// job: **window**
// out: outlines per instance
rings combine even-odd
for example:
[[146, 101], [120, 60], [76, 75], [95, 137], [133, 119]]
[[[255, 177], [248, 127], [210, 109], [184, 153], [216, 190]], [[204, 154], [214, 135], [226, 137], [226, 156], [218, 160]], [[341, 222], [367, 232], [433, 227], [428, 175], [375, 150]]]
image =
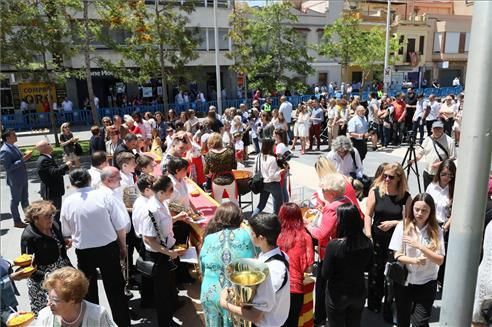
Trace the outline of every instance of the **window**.
[[425, 36], [420, 36], [419, 39], [419, 55], [423, 55], [424, 53], [425, 40]]
[[205, 28], [199, 28], [198, 31], [198, 37], [197, 35], [198, 41], [197, 50], [207, 50], [207, 29]]
[[401, 35], [399, 39], [399, 47], [400, 47], [398, 51], [398, 54], [401, 55], [403, 54], [403, 43], [405, 38], [404, 35]]
[[14, 107], [13, 99], [12, 94], [11, 88], [9, 83], [9, 79], [3, 79], [1, 80], [0, 93], [0, 106], [2, 114], [11, 114], [14, 112], [11, 110], [4, 110], [7, 109], [13, 109]]
[[443, 42], [443, 33], [439, 32], [436, 32], [434, 35], [433, 53], [440, 53], [441, 51], [442, 46]]
[[410, 39], [407, 39], [407, 50], [406, 61], [408, 62], [412, 61], [410, 59], [410, 54], [415, 52], [415, 47], [416, 39], [412, 38], [408, 38]]
[[459, 44], [459, 48], [458, 52], [460, 53], [464, 53], [465, 51], [465, 45], [466, 33], [462, 32], [461, 34], [460, 32]]
[[219, 49], [222, 50], [229, 50], [229, 38], [228, 34], [229, 30], [226, 28], [219, 28], [218, 34], [219, 40]]
[[468, 52], [469, 51], [470, 39], [470, 32], [466, 32], [465, 35], [465, 41], [464, 52]]
[[445, 43], [444, 53], [448, 53], [450, 54], [457, 53], [459, 52], [459, 48], [460, 34], [459, 32], [446, 32], [446, 36]]

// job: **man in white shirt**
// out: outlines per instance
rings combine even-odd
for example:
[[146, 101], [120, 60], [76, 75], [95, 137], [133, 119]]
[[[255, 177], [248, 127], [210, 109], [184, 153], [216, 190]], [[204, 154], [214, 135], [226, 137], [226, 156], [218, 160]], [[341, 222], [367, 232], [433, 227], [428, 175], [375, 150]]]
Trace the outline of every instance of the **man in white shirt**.
[[99, 188], [101, 184], [101, 173], [104, 168], [108, 166], [109, 166], [106, 153], [102, 151], [98, 151], [94, 153], [93, 153], [91, 157], [91, 166], [89, 170], [88, 170], [91, 177], [91, 187], [95, 189]]
[[412, 129], [415, 136], [416, 138], [418, 129], [420, 136], [419, 143], [422, 144], [424, 139], [424, 118], [425, 110], [430, 106], [429, 101], [424, 99], [424, 95], [422, 93], [417, 95], [417, 99], [416, 108], [415, 112], [412, 118], [412, 124], [413, 122]]
[[360, 156], [358, 150], [353, 147], [351, 141], [347, 137], [342, 135], [337, 137], [332, 143], [332, 150], [326, 155], [328, 159], [333, 162], [338, 172], [346, 176], [350, 176], [354, 178], [363, 178], [363, 168]]
[[430, 136], [432, 132], [432, 127], [433, 123], [437, 120], [439, 116], [440, 104], [436, 99], [436, 96], [433, 94], [431, 94], [428, 99], [429, 99], [428, 105], [425, 111], [424, 116], [423, 118], [426, 124], [426, 125], [428, 136]]
[[130, 326], [128, 302], [124, 293], [125, 284], [119, 260], [126, 260], [127, 253], [125, 244], [127, 219], [114, 205], [111, 196], [101, 190], [95, 190], [90, 187], [90, 175], [86, 169], [76, 169], [70, 173], [70, 182], [75, 189], [74, 193], [64, 199], [61, 211], [62, 230], [64, 237], [71, 239], [77, 256], [78, 267], [86, 276], [89, 280], [89, 290], [85, 300], [94, 303], [99, 303], [97, 282], [98, 278], [97, 267], [100, 270], [109, 304], [111, 308], [113, 318], [118, 326]]
[[65, 119], [68, 121], [72, 121], [73, 119], [73, 105], [72, 101], [67, 98], [69, 97], [65, 97], [64, 101], [62, 103], [62, 109], [64, 113], [65, 117]]
[[220, 305], [228, 311], [248, 321], [252, 321], [257, 327], [265, 327], [282, 326], [288, 318], [290, 307], [290, 286], [289, 265], [287, 255], [280, 250], [276, 243], [276, 241], [281, 230], [280, 222], [275, 214], [260, 214], [249, 220], [252, 241], [254, 245], [260, 248], [261, 252], [258, 258], [258, 262], [265, 263], [268, 267], [269, 272], [264, 282], [259, 285], [255, 296], [252, 301], [252, 307], [250, 308], [237, 306], [228, 302], [227, 300], [229, 289], [224, 289], [221, 294]]
[[[435, 121], [432, 126], [432, 135], [427, 137], [422, 144], [422, 146], [417, 150], [416, 157], [416, 161], [424, 158], [426, 165], [423, 173], [424, 189], [431, 183], [437, 171], [440, 164], [446, 159], [455, 160], [456, 156], [455, 144], [453, 139], [444, 133], [443, 124], [441, 121]], [[410, 165], [415, 161], [411, 160], [407, 163]]]
[[280, 102], [281, 104], [279, 108], [279, 113], [282, 113], [286, 122], [288, 126], [288, 132], [289, 140], [293, 139], [293, 135], [291, 129], [292, 120], [292, 116], [293, 104], [288, 101], [286, 96], [281, 96], [280, 98]]

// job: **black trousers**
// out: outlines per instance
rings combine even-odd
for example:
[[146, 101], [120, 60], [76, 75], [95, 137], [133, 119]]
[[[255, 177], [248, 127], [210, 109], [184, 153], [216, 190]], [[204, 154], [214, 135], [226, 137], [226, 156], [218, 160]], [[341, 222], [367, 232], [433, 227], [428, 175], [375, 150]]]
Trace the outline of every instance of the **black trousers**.
[[328, 326], [333, 327], [360, 327], [362, 312], [365, 301], [365, 296], [351, 297], [344, 295], [336, 295], [327, 290], [326, 293], [326, 309], [328, 321]]
[[428, 173], [428, 172], [424, 170], [423, 173], [424, 190], [426, 190], [429, 184], [431, 184], [434, 177], [435, 176]]
[[155, 309], [157, 314], [158, 326], [163, 327], [168, 327], [172, 320], [173, 313], [176, 308], [177, 300], [176, 296], [175, 275], [169, 268], [169, 257], [161, 253], [152, 252], [146, 251], [147, 260], [153, 260], [157, 265], [157, 270], [156, 275], [152, 277]]
[[138, 252], [138, 247], [141, 246], [141, 240], [136, 236], [133, 224], [132, 216], [132, 212], [128, 210], [128, 212], [130, 219], [131, 227], [130, 231], [126, 234], [126, 241], [128, 253], [128, 260], [129, 270], [132, 275], [136, 272], [135, 266], [133, 262], [133, 255], [136, 248]]
[[303, 305], [304, 299], [304, 294], [292, 293], [290, 293], [290, 306], [289, 313], [287, 321], [283, 324], [283, 327], [298, 327], [298, 323], [301, 313]]
[[117, 241], [114, 241], [105, 246], [80, 250], [76, 248], [76, 252], [78, 263], [78, 269], [82, 271], [89, 280], [89, 290], [85, 300], [99, 305], [97, 279], [98, 275], [96, 269], [99, 268], [107, 298], [111, 308], [113, 318], [115, 322], [119, 327], [126, 326], [130, 326], [130, 321], [128, 303], [124, 293], [124, 288], [125, 284], [120, 263], [120, 253]]
[[319, 261], [318, 265], [316, 277], [315, 292], [315, 301], [314, 324], [320, 324], [325, 325], [327, 317], [326, 310], [325, 300], [326, 282], [322, 277], [322, 267], [323, 261]]
[[367, 142], [365, 139], [361, 140], [353, 138], [351, 138], [352, 143], [354, 147], [355, 148], [356, 148], [359, 153], [361, 161], [362, 162], [366, 156], [367, 152]]
[[425, 327], [429, 326], [429, 320], [430, 320], [433, 303], [435, 299], [437, 288], [437, 281], [434, 280], [422, 285], [409, 284], [408, 286], [404, 286], [394, 283], [398, 322], [398, 327], [409, 327], [411, 322], [413, 327]]
[[435, 120], [426, 120], [426, 127], [428, 136], [432, 135], [432, 124], [433, 124]]
[[442, 119], [444, 126], [444, 132], [449, 136], [451, 136], [452, 130], [452, 128], [454, 124], [454, 120], [455, 119], [451, 118], [447, 120]]
[[[373, 259], [368, 276], [368, 287], [369, 291], [368, 296], [368, 308], [374, 311], [380, 311], [383, 297], [386, 293], [385, 286], [385, 280], [384, 271], [386, 263], [390, 254], [390, 250], [388, 248], [391, 238], [393, 230], [385, 232], [373, 225], [372, 227], [373, 245]], [[389, 310], [385, 306], [384, 310]]]
[[[154, 304], [153, 281], [151, 277], [147, 277], [143, 274], [141, 274], [141, 278], [140, 293], [141, 297], [140, 302], [140, 307], [145, 308], [152, 307]], [[143, 239], [139, 238], [138, 241], [138, 247], [136, 247], [137, 252], [139, 253], [140, 257], [145, 258], [146, 252], [144, 244]]]

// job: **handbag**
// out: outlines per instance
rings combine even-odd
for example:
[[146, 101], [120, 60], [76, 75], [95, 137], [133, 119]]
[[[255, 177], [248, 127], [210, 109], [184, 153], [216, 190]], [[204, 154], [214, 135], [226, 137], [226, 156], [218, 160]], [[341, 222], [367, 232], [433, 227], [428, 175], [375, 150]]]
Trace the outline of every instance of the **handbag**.
[[[386, 263], [385, 272], [386, 277], [392, 281], [398, 284], [405, 286], [408, 274], [408, 271], [405, 265], [398, 262], [398, 258], [406, 254], [406, 246], [407, 245], [403, 244], [403, 254], [398, 256], [392, 261]], [[403, 232], [405, 229], [405, 222], [403, 219]]]
[[[150, 260], [145, 258], [142, 258], [142, 256], [139, 256], [136, 261], [136, 267], [137, 271], [141, 272], [144, 276], [149, 277], [154, 277], [157, 273], [157, 269], [159, 265], [161, 260], [155, 261]], [[156, 231], [158, 237], [160, 241], [160, 245], [166, 247], [163, 241], [162, 240], [158, 226], [155, 220], [155, 218], [152, 212], [148, 211], [149, 215], [150, 218], [153, 224]]]
[[75, 143], [74, 146], [74, 151], [75, 155], [80, 156], [83, 154], [83, 150], [80, 144], [79, 143]]
[[261, 166], [260, 162], [261, 158], [261, 154], [259, 154], [256, 159], [256, 163], [255, 172], [254, 176], [248, 181], [249, 186], [251, 190], [254, 194], [257, 194], [262, 192], [264, 188], [264, 180], [261, 171]]

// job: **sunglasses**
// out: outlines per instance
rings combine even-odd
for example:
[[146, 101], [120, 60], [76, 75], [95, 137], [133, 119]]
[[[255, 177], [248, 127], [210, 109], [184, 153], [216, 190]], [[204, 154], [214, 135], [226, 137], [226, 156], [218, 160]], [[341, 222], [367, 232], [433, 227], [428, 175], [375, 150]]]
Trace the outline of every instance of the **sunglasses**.
[[393, 175], [383, 174], [383, 179], [385, 179], [394, 180], [396, 176]]

